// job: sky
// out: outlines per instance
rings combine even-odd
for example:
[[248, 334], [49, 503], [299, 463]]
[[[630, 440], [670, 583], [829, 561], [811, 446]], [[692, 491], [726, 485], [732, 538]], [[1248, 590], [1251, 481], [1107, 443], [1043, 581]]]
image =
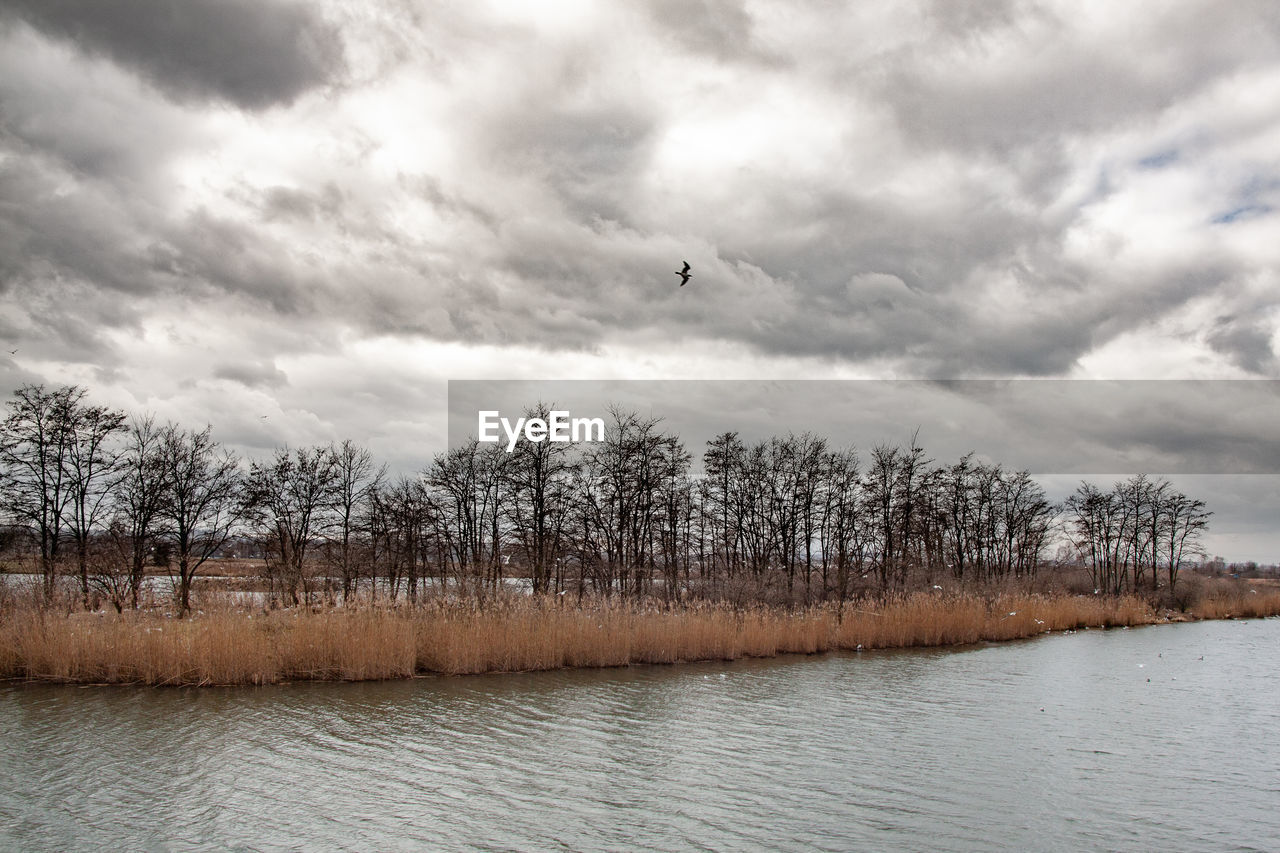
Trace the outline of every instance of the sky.
[[[448, 380], [822, 380], [1001, 379], [1252, 380], [1280, 378], [1280, 7], [1266, 0], [1173, 0], [1163, 3], [888, 0], [881, 2], [417, 2], [413, 0], [0, 0], [0, 392], [33, 382], [85, 385], [95, 401], [191, 426], [213, 423], [216, 438], [246, 454], [351, 438], [403, 471], [419, 468], [446, 445]], [[1255, 542], [1280, 513], [1272, 470], [1257, 470], [1239, 516], [1220, 510], [1213, 524], [1230, 559], [1280, 559], [1280, 540]], [[1129, 442], [1170, 430], [1159, 411], [1133, 423]], [[950, 415], [925, 409], [906, 430]], [[1248, 524], [1254, 540], [1231, 539], [1231, 524]], [[694, 275], [685, 288], [674, 273], [687, 260]], [[1250, 414], [1221, 411], [1228, 428]]]

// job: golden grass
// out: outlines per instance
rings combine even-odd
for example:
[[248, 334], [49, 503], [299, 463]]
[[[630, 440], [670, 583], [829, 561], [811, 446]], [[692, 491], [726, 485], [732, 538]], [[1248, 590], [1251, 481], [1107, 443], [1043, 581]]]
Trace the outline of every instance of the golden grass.
[[0, 624], [0, 675], [42, 680], [100, 683], [139, 683], [159, 685], [260, 684], [302, 679], [362, 680], [413, 676], [416, 669], [415, 633], [410, 621], [376, 611], [311, 614], [280, 612], [267, 615], [229, 612], [218, 612], [180, 621], [151, 614], [42, 613], [22, 612]]
[[[0, 608], [0, 677], [65, 682], [167, 685], [262, 684], [294, 680], [365, 680], [409, 677], [422, 673], [458, 674], [665, 663], [857, 649], [950, 645], [1015, 639], [1065, 629], [1139, 625], [1163, 620], [1143, 599], [1006, 593], [994, 596], [916, 594], [885, 602], [791, 610], [698, 604], [672, 608], [596, 601], [568, 607], [556, 600], [514, 599], [479, 605], [473, 602], [433, 602], [417, 608], [252, 612], [210, 599], [205, 609], [181, 621], [156, 612], [85, 613], [9, 605]], [[1280, 615], [1280, 590], [1231, 591], [1201, 602], [1191, 614], [1197, 618]]]
[[833, 614], [823, 611], [785, 614], [760, 608], [740, 612], [723, 606], [697, 605], [675, 609], [606, 604], [564, 608], [534, 602], [508, 604], [485, 610], [471, 610], [459, 607], [438, 608], [416, 616], [420, 669], [450, 674], [662, 663], [825, 651], [831, 648]]
[[906, 596], [873, 610], [858, 608], [848, 610], [837, 634], [837, 646], [843, 648], [895, 648], [963, 644], [1024, 638], [1051, 631], [1091, 627], [1134, 626], [1159, 621], [1156, 613], [1143, 601], [1137, 597], [1103, 598], [1080, 596], [1048, 596], [1029, 594], [1003, 594], [991, 599], [967, 594], [945, 598], [921, 595]]
[[1280, 589], [1260, 586], [1254, 586], [1243, 588], [1233, 588], [1228, 591], [1215, 591], [1215, 595], [1207, 596], [1191, 606], [1190, 612], [1193, 617], [1199, 619], [1252, 618], [1280, 615]]

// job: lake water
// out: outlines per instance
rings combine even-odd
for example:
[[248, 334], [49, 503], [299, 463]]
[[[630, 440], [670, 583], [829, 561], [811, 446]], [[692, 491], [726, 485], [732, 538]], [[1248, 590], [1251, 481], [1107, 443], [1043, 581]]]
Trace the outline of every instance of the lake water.
[[157, 689], [0, 685], [0, 849], [125, 849], [846, 850], [850, 849], [1033, 850], [1276, 850], [1280, 837], [1280, 619], [1085, 631], [1005, 645], [605, 670], [232, 689]]

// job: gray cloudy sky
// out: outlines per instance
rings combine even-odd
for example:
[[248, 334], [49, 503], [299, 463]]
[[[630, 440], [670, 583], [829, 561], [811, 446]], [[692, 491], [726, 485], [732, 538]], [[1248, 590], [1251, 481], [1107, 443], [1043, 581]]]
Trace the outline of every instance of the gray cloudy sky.
[[[103, 402], [192, 424], [211, 422], [221, 440], [246, 451], [352, 437], [400, 467], [418, 466], [446, 443], [445, 380], [483, 378], [1277, 378], [1280, 279], [1280, 6], [1266, 0], [1141, 3], [926, 0], [846, 4], [822, 2], [482, 2], [214, 0], [0, 0], [0, 384], [83, 383]], [[695, 278], [683, 289], [672, 272], [687, 258]]]

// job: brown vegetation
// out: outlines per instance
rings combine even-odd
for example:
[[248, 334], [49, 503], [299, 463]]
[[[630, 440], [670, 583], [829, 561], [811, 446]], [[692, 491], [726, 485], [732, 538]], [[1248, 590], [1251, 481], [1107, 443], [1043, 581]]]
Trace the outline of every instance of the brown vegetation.
[[1280, 611], [1280, 587], [1273, 582], [1257, 581], [1244, 583], [1225, 579], [1210, 579], [1203, 582], [1194, 601], [1188, 604], [1186, 611], [1196, 619], [1253, 618], [1275, 615]]
[[[175, 619], [161, 611], [87, 612], [30, 605], [12, 596], [0, 603], [0, 677], [61, 682], [167, 685], [262, 684], [293, 680], [363, 680], [410, 677], [422, 673], [459, 674], [647, 664], [845, 650], [948, 645], [1024, 638], [1056, 630], [1148, 624], [1169, 619], [1140, 598], [1026, 594], [911, 594], [883, 603], [868, 601], [791, 610], [765, 607], [737, 608], [721, 604], [677, 606], [587, 600], [580, 606], [566, 605], [562, 599], [514, 597], [481, 606], [473, 601], [435, 601], [421, 606], [249, 612], [234, 605], [231, 598], [209, 593], [189, 619]], [[1189, 609], [1195, 618], [1280, 615], [1280, 591], [1237, 584], [1216, 589]]]

